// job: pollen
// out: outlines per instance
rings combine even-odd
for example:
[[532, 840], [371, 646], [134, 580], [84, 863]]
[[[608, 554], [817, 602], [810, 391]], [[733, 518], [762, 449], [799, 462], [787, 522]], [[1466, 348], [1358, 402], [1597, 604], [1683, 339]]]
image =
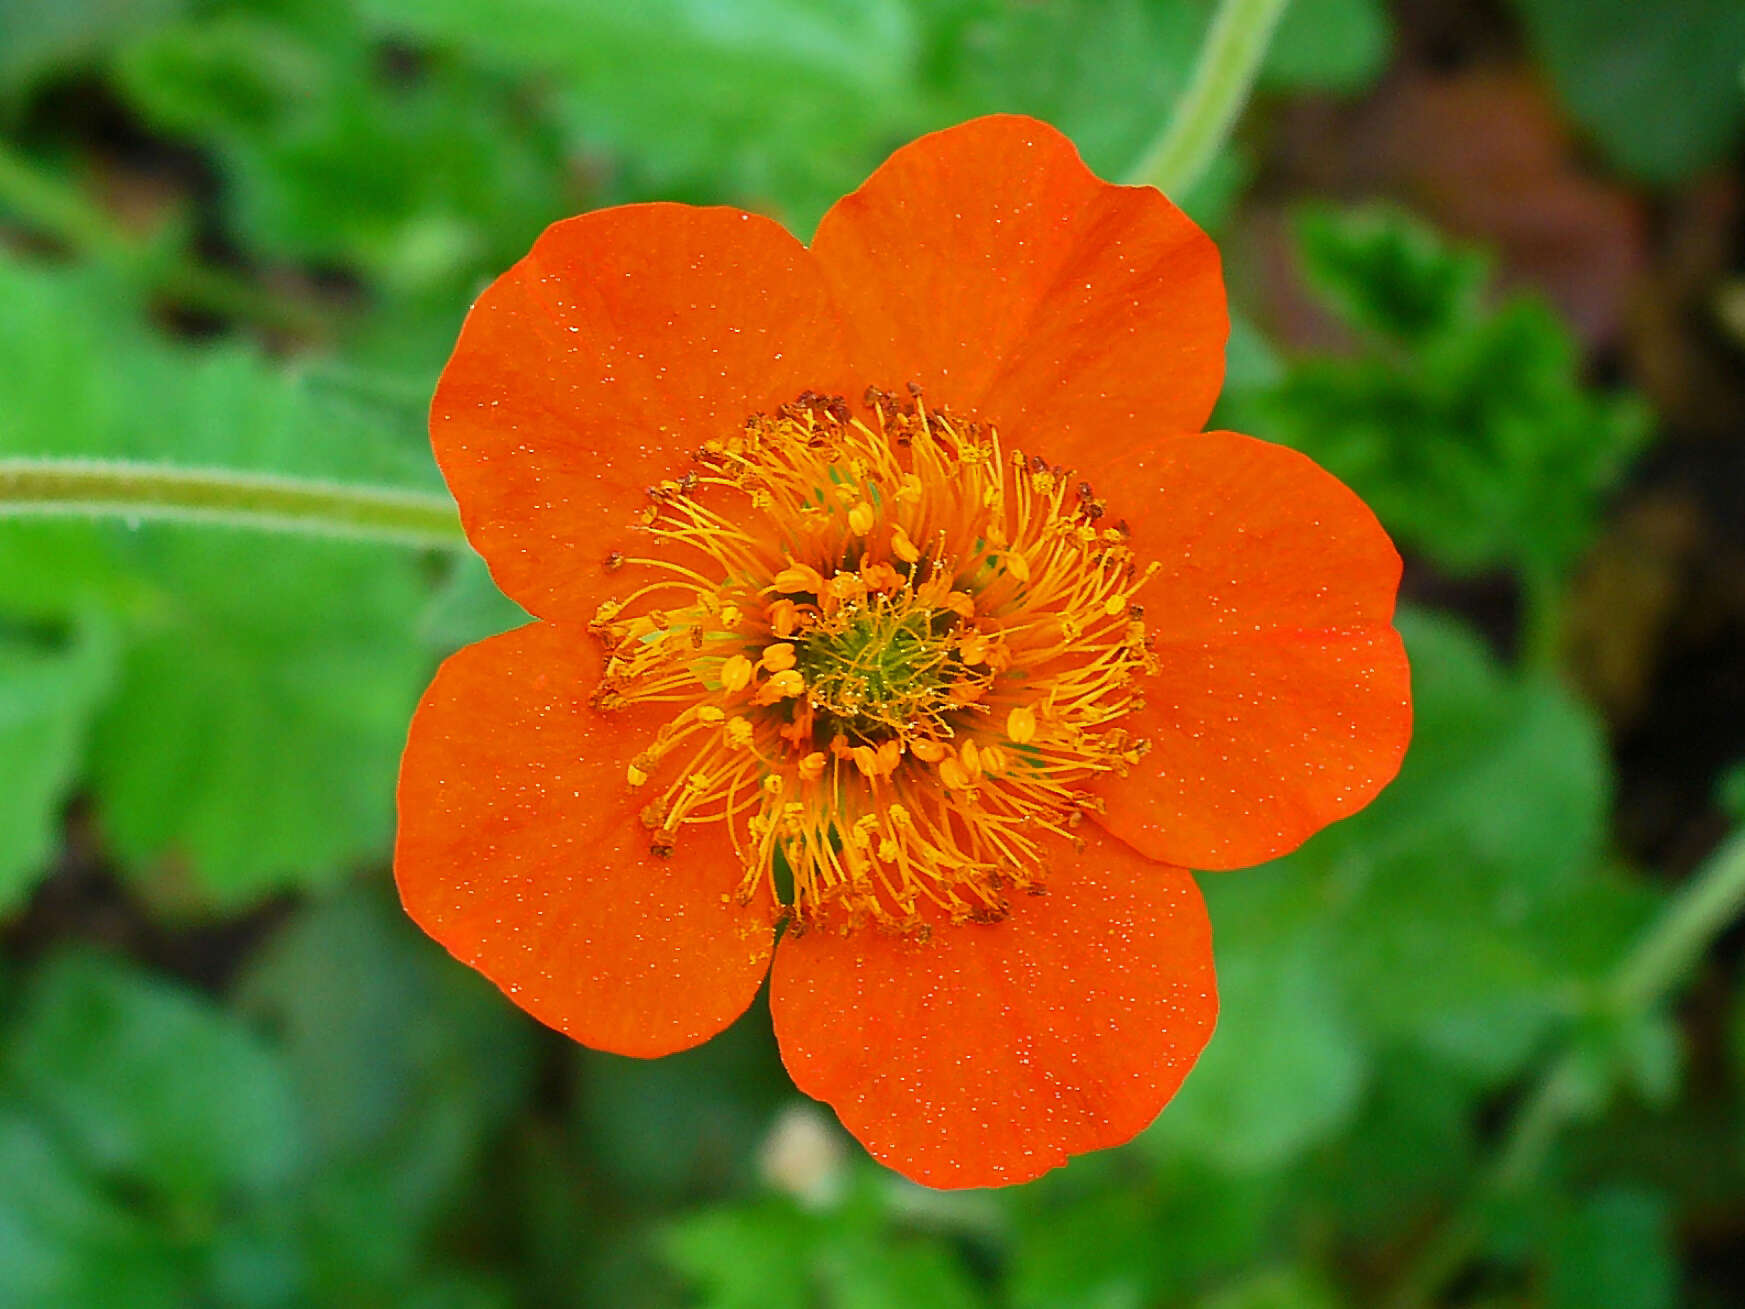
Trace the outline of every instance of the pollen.
[[1013, 891], [1046, 888], [1045, 839], [1071, 835], [1095, 804], [1087, 787], [1103, 774], [1124, 772], [1148, 747], [1121, 724], [1136, 702], [1137, 676], [1154, 668], [1137, 598], [1151, 572], [1136, 561], [1125, 524], [1107, 528], [1091, 488], [1037, 454], [1005, 450], [993, 427], [871, 389], [859, 407], [813, 393], [711, 438], [654, 497], [625, 511], [650, 542], [613, 573], [628, 589], [601, 606], [590, 630], [605, 646], [596, 707], [658, 703], [672, 712], [628, 769], [628, 782], [654, 794], [651, 849], [682, 859], [687, 835], [702, 824], [723, 824], [740, 863], [740, 899], [769, 890], [797, 930], [878, 928], [921, 935], [936, 920], [998, 922]]

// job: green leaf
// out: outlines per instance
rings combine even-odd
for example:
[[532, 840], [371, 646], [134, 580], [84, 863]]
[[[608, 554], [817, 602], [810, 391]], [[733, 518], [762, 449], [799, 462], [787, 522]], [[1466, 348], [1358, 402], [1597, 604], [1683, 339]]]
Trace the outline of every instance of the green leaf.
[[[119, 684], [100, 716], [91, 751], [100, 819], [109, 838], [136, 868], [172, 855], [194, 874], [193, 896], [240, 903], [288, 882], [332, 877], [343, 863], [379, 854], [391, 831], [393, 778], [407, 720], [429, 663], [415, 630], [426, 588], [417, 560], [407, 552], [225, 530], [0, 522], [0, 612], [67, 621], [95, 606], [115, 620], [121, 645]], [[9, 398], [0, 454], [120, 457], [410, 487], [437, 484], [427, 448], [374, 405], [310, 386], [238, 346], [177, 350], [146, 336], [125, 292], [98, 271], [49, 272], [0, 261], [0, 390]]]
[[[453, 1203], [486, 1141], [522, 1103], [533, 1072], [530, 1025], [483, 979], [457, 964], [413, 928], [398, 908], [374, 893], [354, 890], [309, 905], [265, 945], [238, 986], [238, 1005], [276, 1031], [310, 1133], [308, 1166], [319, 1174], [316, 1205], [357, 1214], [367, 1230], [410, 1249], [435, 1215]], [[357, 1241], [362, 1231], [332, 1233], [339, 1240]]]
[[445, 653], [525, 624], [531, 620], [528, 614], [498, 589], [482, 559], [469, 553], [460, 558], [421, 616], [419, 627], [424, 640], [433, 648]]
[[169, 1203], [214, 1216], [220, 1205], [237, 1196], [264, 1194], [287, 1183], [302, 1156], [300, 1127], [291, 1088], [280, 1060], [248, 1029], [195, 994], [100, 955], [75, 951], [58, 956], [38, 973], [7, 1052], [6, 1068], [23, 1098], [57, 1129], [84, 1166], [107, 1178], [149, 1188]]
[[1592, 713], [1547, 679], [1506, 676], [1476, 636], [1452, 621], [1407, 611], [1399, 620], [1413, 666], [1416, 721], [1413, 743], [1399, 778], [1366, 811], [1324, 833], [1287, 862], [1339, 907], [1338, 947], [1332, 952], [1348, 1002], [1366, 1029], [1386, 1039], [1411, 1041], [1480, 1076], [1502, 1078], [1520, 1066], [1546, 1028], [1608, 964], [1650, 912], [1653, 899], [1603, 870], [1601, 859], [1611, 783], [1600, 728]]
[[1365, 90], [1377, 80], [1385, 69], [1393, 39], [1387, 11], [1378, 0], [1293, 0], [1285, 9], [1260, 71], [1264, 88], [1324, 90], [1351, 94]]
[[1355, 1108], [1367, 1071], [1367, 1056], [1345, 1013], [1331, 961], [1334, 945], [1323, 929], [1323, 910], [1311, 900], [1311, 884], [1282, 863], [1235, 878], [1212, 878], [1203, 884], [1219, 948], [1217, 963], [1221, 1015], [1213, 1037], [1180, 1091], [1144, 1139], [1155, 1149], [1190, 1154], [1234, 1171], [1274, 1169], [1339, 1130]]
[[1668, 1207], [1662, 1196], [1619, 1188], [1599, 1191], [1560, 1221], [1549, 1254], [1546, 1302], [1550, 1309], [1668, 1309], [1678, 1301], [1678, 1272]]
[[1617, 166], [1645, 181], [1667, 185], [1720, 160], [1738, 139], [1745, 116], [1739, 69], [1745, 54], [1745, 7], [1732, 0], [1660, 0], [1652, 5], [1633, 0], [1515, 0], [1531, 36], [1571, 112]]
[[563, 89], [563, 113], [581, 139], [622, 152], [627, 165], [647, 171], [638, 188], [668, 195], [695, 187], [712, 196], [778, 205], [799, 230], [808, 230], [826, 205], [857, 183], [883, 150], [904, 137], [922, 109], [914, 79], [918, 36], [910, 9], [902, 0], [746, 0], [727, 9], [709, 0], [650, 0], [629, 6], [613, 0], [508, 0], [483, 9], [469, 0], [366, 0], [363, 13], [379, 33], [461, 53], [509, 73], [547, 76]]
[[93, 707], [112, 682], [115, 661], [112, 635], [105, 624], [94, 619], [69, 627], [30, 627], [0, 622], [0, 911], [15, 906], [28, 892], [57, 844], [60, 808], [77, 774]]
[[276, 256], [348, 263], [365, 269], [398, 294], [443, 287], [458, 299], [477, 281], [522, 253], [542, 226], [579, 205], [569, 201], [562, 134], [552, 112], [537, 99], [455, 57], [426, 60], [414, 76], [397, 75], [382, 58], [351, 4], [273, 15], [215, 12], [161, 30], [128, 48], [118, 70], [123, 91], [153, 125], [216, 150], [225, 167], [231, 226], [250, 244]]
[[1229, 398], [1226, 413], [1246, 429], [1301, 448], [1360, 493], [1396, 537], [1455, 574], [1508, 565], [1555, 574], [1567, 570], [1596, 533], [1602, 501], [1649, 434], [1648, 413], [1638, 398], [1590, 391], [1580, 380], [1580, 353], [1567, 327], [1540, 300], [1518, 295], [1492, 310], [1480, 303], [1481, 258], [1447, 246], [1422, 226], [1388, 210], [1361, 210], [1346, 214], [1310, 210], [1300, 227], [1306, 272], [1329, 306], [1364, 336], [1362, 348], [1351, 357], [1312, 357], [1295, 362], [1277, 386]]
[[53, 4], [21, 0], [0, 5], [0, 92], [28, 92], [35, 83], [105, 55], [137, 33], [173, 19], [184, 7], [183, 0], [54, 0]]
[[187, 1304], [184, 1272], [173, 1248], [139, 1218], [108, 1198], [80, 1169], [39, 1118], [20, 1112], [15, 1104], [0, 1105], [0, 1302], [23, 1309], [53, 1309], [57, 1306], [121, 1304], [133, 1309], [170, 1309]]
[[1090, 1156], [1038, 1185], [1007, 1193], [1015, 1226], [1010, 1242], [1013, 1264], [1007, 1283], [1012, 1303], [1022, 1309], [1126, 1309], [1182, 1302], [1192, 1288], [1252, 1263], [1269, 1243], [1280, 1209], [1281, 1190], [1275, 1173], [1228, 1174], [1196, 1160], [1171, 1159], [1143, 1172], [1117, 1166], [1133, 1159], [1128, 1156]]
[[783, 1101], [792, 1097], [792, 1085], [781, 1068], [766, 1004], [760, 1001], [726, 1032], [695, 1049], [652, 1061], [585, 1050], [577, 1051], [583, 1086], [577, 1103], [580, 1133], [600, 1167], [627, 1193], [669, 1198], [702, 1188], [717, 1190], [752, 1177], [755, 1150]]
[[815, 1302], [808, 1269], [818, 1238], [817, 1223], [787, 1203], [771, 1202], [758, 1205], [707, 1210], [669, 1226], [662, 1235], [661, 1247], [667, 1259], [681, 1273], [697, 1285], [701, 1309], [809, 1309]]

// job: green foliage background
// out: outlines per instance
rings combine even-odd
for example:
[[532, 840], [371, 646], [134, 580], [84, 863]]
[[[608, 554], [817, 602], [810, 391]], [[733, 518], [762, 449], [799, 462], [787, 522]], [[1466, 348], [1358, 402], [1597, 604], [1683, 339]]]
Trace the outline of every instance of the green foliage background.
[[[1596, 356], [1541, 294], [1399, 205], [1302, 193], [1271, 126], [1302, 104], [1360, 105], [1418, 60], [1421, 29], [1375, 0], [1294, 0], [1271, 48], [1245, 132], [1183, 201], [1239, 251], [1245, 216], [1285, 196], [1290, 262], [1333, 345], [1286, 349], [1240, 294], [1222, 422], [1307, 450], [1366, 496], [1412, 559], [1402, 624], [1415, 668], [1418, 733], [1401, 779], [1369, 810], [1266, 869], [1207, 878], [1224, 1004], [1217, 1036], [1175, 1103], [1138, 1141], [1007, 1193], [934, 1195], [880, 1171], [785, 1081], [761, 1007], [706, 1048], [652, 1064], [593, 1054], [542, 1031], [403, 921], [388, 886], [393, 777], [411, 706], [443, 653], [520, 620], [474, 560], [436, 551], [209, 526], [0, 518], [0, 1306], [500, 1305], [1322, 1307], [1423, 1303], [1637, 1309], [1745, 1300], [1745, 1035], [1736, 940], [1710, 953], [1693, 1007], [1619, 1002], [1618, 972], [1702, 850], [1652, 862], [1620, 824], [1619, 733], [1567, 661], [1578, 581], [1665, 418], [1628, 367]], [[121, 457], [438, 492], [421, 411], [471, 296], [558, 216], [633, 199], [728, 201], [774, 212], [802, 234], [893, 147], [921, 132], [994, 109], [1036, 113], [1065, 129], [1104, 176], [1123, 177], [1170, 116], [1213, 8], [1205, 0], [0, 0], [0, 456]], [[1586, 169], [1654, 213], [1705, 186], [1740, 186], [1745, 10], [1732, 0], [1517, 0], [1486, 18], [1487, 39], [1549, 89]], [[1742, 791], [1737, 770], [1709, 806], [1706, 775], [1686, 827], [1712, 846]], [[1552, 1070], [1561, 1130], [1538, 1142], [1517, 1130]], [[1745, 757], [1745, 722], [1719, 721], [1707, 753]], [[810, 1166], [808, 1186], [770, 1161], [782, 1142]]]

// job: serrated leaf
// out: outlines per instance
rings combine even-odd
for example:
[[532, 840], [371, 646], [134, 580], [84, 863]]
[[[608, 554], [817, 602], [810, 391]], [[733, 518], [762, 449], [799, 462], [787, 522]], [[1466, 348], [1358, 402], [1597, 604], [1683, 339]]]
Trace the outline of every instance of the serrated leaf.
[[21, 1097], [54, 1126], [83, 1165], [99, 1176], [156, 1192], [166, 1202], [214, 1215], [219, 1204], [237, 1196], [262, 1195], [288, 1182], [302, 1156], [299, 1123], [288, 1079], [278, 1058], [248, 1029], [198, 996], [104, 956], [77, 951], [60, 955], [38, 973], [7, 1051], [6, 1068]]
[[1722, 158], [1745, 124], [1745, 97], [1740, 94], [1740, 66], [1745, 57], [1745, 7], [1733, 0], [1660, 0], [1652, 5], [1633, 0], [1515, 0], [1531, 36], [1572, 114], [1619, 167], [1648, 182], [1672, 183]]
[[1351, 357], [1309, 357], [1293, 364], [1277, 387], [1229, 398], [1226, 409], [1242, 427], [1302, 449], [1359, 492], [1397, 538], [1455, 574], [1509, 565], [1552, 578], [1567, 570], [1597, 531], [1602, 499], [1648, 436], [1651, 421], [1640, 399], [1590, 390], [1581, 381], [1579, 352], [1569, 329], [1540, 300], [1518, 295], [1492, 310], [1479, 303], [1477, 257], [1448, 246], [1412, 220], [1381, 209], [1343, 214], [1312, 210], [1301, 227], [1310, 277], [1330, 306], [1367, 338]]
[[77, 774], [93, 709], [114, 678], [114, 639], [107, 625], [94, 617], [68, 627], [36, 627], [0, 622], [0, 912], [17, 905], [43, 870], [56, 844], [61, 807]]

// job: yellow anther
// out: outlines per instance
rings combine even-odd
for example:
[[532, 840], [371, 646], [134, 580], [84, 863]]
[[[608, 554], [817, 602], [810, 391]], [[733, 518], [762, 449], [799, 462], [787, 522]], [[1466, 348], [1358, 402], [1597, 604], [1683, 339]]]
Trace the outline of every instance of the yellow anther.
[[723, 662], [720, 675], [723, 688], [730, 693], [737, 693], [743, 690], [751, 683], [754, 671], [751, 661], [743, 655], [733, 655]]
[[907, 809], [899, 804], [891, 804], [887, 810], [887, 816], [893, 828], [905, 828], [910, 826], [912, 821]]
[[707, 725], [717, 725], [725, 719], [725, 713], [720, 707], [712, 705], [705, 705], [697, 708], [696, 715], [701, 722]]
[[1006, 736], [1017, 745], [1026, 744], [1034, 738], [1037, 727], [1035, 712], [1029, 706], [1019, 705], [1009, 711], [1006, 721]]
[[767, 619], [771, 630], [777, 637], [786, 637], [792, 635], [799, 625], [799, 609], [791, 599], [781, 598], [771, 603], [767, 611]]
[[978, 778], [982, 771], [981, 767], [980, 752], [974, 740], [965, 738], [960, 748], [959, 755], [961, 764], [966, 774], [972, 779]]
[[639, 787], [647, 783], [650, 775], [632, 763], [627, 767], [627, 782], [632, 787]]
[[729, 746], [737, 749], [749, 746], [753, 742], [754, 732], [752, 724], [747, 718], [737, 716], [727, 721], [724, 731], [725, 740]]
[[938, 764], [938, 773], [942, 783], [950, 790], [969, 790], [973, 784], [971, 777], [967, 771], [955, 757], [947, 757]]
[[691, 774], [686, 780], [687, 789], [700, 794], [710, 789], [711, 780], [708, 774], [702, 771], [698, 771]]
[[940, 742], [928, 739], [915, 739], [909, 743], [909, 749], [918, 759], [928, 763], [937, 763], [945, 757], [948, 749]]
[[889, 862], [894, 861], [898, 856], [899, 848], [895, 840], [885, 836], [878, 846], [878, 856], [882, 861]]
[[827, 756], [822, 752], [815, 751], [802, 758], [798, 767], [798, 773], [801, 779], [809, 781], [818, 779], [824, 773], [827, 763]]
[[816, 594], [823, 590], [824, 580], [815, 568], [800, 564], [791, 564], [771, 578], [771, 588], [778, 593], [787, 594], [806, 592]]
[[851, 531], [858, 535], [863, 536], [870, 532], [875, 522], [875, 514], [871, 505], [863, 501], [854, 506], [849, 512], [848, 520]]
[[958, 646], [960, 658], [967, 665], [983, 664], [986, 660], [989, 642], [981, 633], [972, 631], [960, 639]]
[[786, 669], [773, 674], [769, 681], [767, 689], [778, 698], [790, 698], [800, 695], [805, 689], [804, 679], [798, 671], [791, 669]]
[[738, 606], [730, 604], [723, 607], [719, 616], [721, 624], [726, 627], [736, 626], [742, 615]]
[[780, 774], [772, 773], [764, 778], [761, 784], [763, 791], [772, 796], [780, 795], [784, 788], [784, 783]]
[[1126, 610], [1127, 604], [1123, 598], [1117, 595], [1111, 597], [1104, 602], [1103, 613], [1111, 618], [1120, 616]]
[[783, 642], [770, 645], [764, 648], [759, 662], [767, 670], [773, 673], [793, 668], [796, 660], [795, 646], [790, 643]]
[[975, 614], [975, 606], [973, 597], [964, 592], [952, 591], [945, 595], [942, 603], [944, 607], [964, 618], [973, 618]]
[[1018, 551], [1010, 551], [1003, 557], [1007, 571], [1020, 583], [1026, 583], [1030, 580], [1031, 572], [1028, 558]]
[[892, 553], [902, 562], [912, 564], [918, 561], [920, 553], [918, 548], [902, 527], [898, 526], [893, 529], [891, 545]]
[[1009, 761], [1004, 751], [996, 745], [983, 745], [980, 751], [980, 768], [986, 776], [997, 777], [1004, 775], [1009, 767]]
[[920, 477], [913, 473], [907, 473], [902, 475], [901, 479], [895, 493], [895, 499], [901, 503], [917, 503], [922, 499], [923, 489]]

